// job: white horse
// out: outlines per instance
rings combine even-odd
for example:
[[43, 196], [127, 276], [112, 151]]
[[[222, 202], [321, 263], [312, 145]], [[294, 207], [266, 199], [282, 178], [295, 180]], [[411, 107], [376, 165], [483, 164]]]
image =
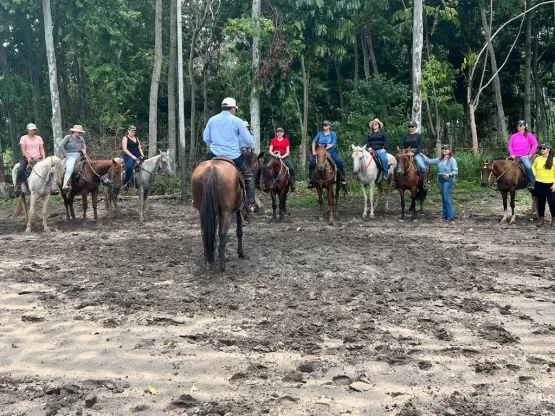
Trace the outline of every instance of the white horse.
[[155, 175], [161, 172], [165, 172], [171, 177], [173, 173], [169, 151], [165, 152], [160, 151], [160, 154], [145, 160], [139, 166], [138, 171], [134, 172], [134, 180], [135, 186], [138, 190], [139, 194], [139, 217], [141, 222], [144, 222], [145, 216], [144, 214], [146, 202], [151, 188], [154, 183]]
[[[364, 197], [364, 210], [362, 216], [364, 218], [368, 217], [368, 212], [366, 186], [369, 185], [370, 206], [370, 217], [374, 218], [374, 206], [378, 206], [382, 192], [382, 185], [383, 179], [382, 172], [378, 167], [371, 153], [367, 151], [364, 146], [361, 147], [352, 145], [353, 173], [358, 174]], [[388, 176], [386, 204], [385, 208], [387, 212], [389, 208], [389, 199], [391, 191], [390, 183], [394, 180], [394, 168], [396, 161], [395, 157], [389, 153], [387, 154], [388, 164]], [[374, 186], [378, 184], [378, 197], [374, 205]]]
[[[37, 199], [42, 199], [43, 207], [42, 211], [43, 217], [43, 223], [44, 231], [49, 231], [47, 220], [47, 210], [53, 184], [55, 180], [55, 171], [61, 165], [62, 160], [55, 156], [51, 156], [39, 162], [34, 165], [30, 174], [26, 182], [21, 185], [21, 196], [17, 198], [16, 209], [15, 207], [14, 218], [18, 217], [24, 208], [26, 216], [26, 232], [31, 232], [31, 225], [32, 219], [35, 215], [35, 207]], [[17, 171], [19, 167], [19, 162], [12, 169], [13, 182], [15, 187], [16, 181]], [[30, 200], [30, 206], [28, 207], [25, 196], [27, 193], [31, 195]]]

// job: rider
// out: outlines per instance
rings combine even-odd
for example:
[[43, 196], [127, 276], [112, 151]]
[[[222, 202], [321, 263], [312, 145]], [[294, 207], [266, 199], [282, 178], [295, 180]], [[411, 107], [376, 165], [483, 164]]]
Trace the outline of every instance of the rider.
[[289, 176], [291, 184], [291, 192], [295, 192], [295, 176], [294, 167], [290, 158], [290, 144], [288, 140], [284, 135], [284, 130], [279, 126], [276, 130], [277, 137], [272, 138], [270, 142], [269, 153], [272, 156], [282, 160], [287, 167], [289, 171]]
[[389, 138], [387, 134], [383, 129], [383, 124], [377, 117], [368, 124], [371, 130], [367, 137], [367, 143], [366, 148], [367, 150], [371, 148], [374, 150], [376, 156], [380, 158], [382, 165], [383, 182], [388, 180], [388, 162], [387, 153], [389, 145]]
[[331, 131], [331, 124], [328, 120], [324, 120], [322, 124], [322, 130], [314, 137], [312, 144], [312, 157], [309, 164], [309, 172], [308, 187], [309, 189], [313, 188], [313, 171], [316, 165], [316, 143], [320, 146], [325, 146], [328, 153], [332, 158], [337, 166], [341, 176], [341, 184], [346, 187], [346, 177], [342, 161], [336, 151], [337, 139], [335, 132]]
[[33, 160], [38, 160], [45, 159], [45, 153], [43, 141], [41, 137], [37, 135], [37, 128], [35, 124], [30, 123], [26, 125], [27, 133], [20, 138], [20, 146], [22, 154], [20, 160], [16, 178], [16, 185], [14, 190], [16, 198], [21, 195], [21, 185], [25, 179], [25, 173], [28, 165], [32, 163]]
[[133, 173], [133, 167], [135, 162], [139, 157], [144, 158], [144, 154], [139, 140], [135, 135], [136, 131], [136, 127], [134, 125], [130, 125], [128, 129], [127, 135], [122, 138], [122, 143], [123, 157], [125, 165], [124, 190], [128, 190], [131, 177]]
[[528, 181], [527, 189], [533, 190], [535, 179], [532, 171], [531, 156], [534, 155], [538, 145], [536, 138], [528, 130], [526, 120], [519, 120], [517, 124], [517, 132], [510, 137], [509, 144], [509, 153], [512, 158], [518, 157], [524, 167]]
[[221, 113], [210, 118], [203, 133], [203, 141], [210, 147], [210, 151], [207, 156], [207, 161], [216, 157], [225, 157], [233, 160], [236, 166], [240, 171], [245, 181], [246, 191], [246, 205], [248, 210], [256, 209], [254, 193], [254, 177], [249, 167], [245, 161], [241, 153], [242, 148], [248, 148], [255, 149], [255, 144], [254, 139], [247, 129], [243, 121], [235, 115], [238, 108], [235, 99], [228, 97], [223, 100], [221, 104]]
[[81, 134], [85, 133], [81, 125], [75, 125], [69, 130], [73, 133], [66, 135], [60, 144], [60, 149], [63, 155], [66, 159], [66, 165], [62, 189], [67, 190], [71, 188], [71, 178], [76, 160], [80, 155], [81, 152], [86, 157], [86, 144]]
[[423, 189], [427, 190], [429, 187], [429, 171], [426, 165], [421, 153], [422, 143], [422, 136], [416, 131], [417, 125], [416, 121], [412, 121], [408, 123], [409, 133], [404, 136], [403, 141], [403, 148], [405, 149], [412, 148], [412, 154], [417, 164], [420, 178], [423, 185]]

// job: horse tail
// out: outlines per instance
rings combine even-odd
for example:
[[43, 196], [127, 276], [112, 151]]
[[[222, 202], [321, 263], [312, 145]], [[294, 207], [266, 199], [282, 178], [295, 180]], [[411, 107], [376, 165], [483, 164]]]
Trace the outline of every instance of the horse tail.
[[17, 200], [15, 209], [14, 214], [14, 218], [17, 218], [21, 213], [23, 209], [22, 197], [18, 197]]
[[216, 168], [212, 167], [205, 172], [204, 179], [203, 200], [200, 209], [202, 213], [201, 226], [202, 230], [205, 256], [208, 263], [214, 263], [215, 243], [217, 224], [217, 218], [219, 211], [219, 207], [217, 191], [217, 182], [218, 178]]

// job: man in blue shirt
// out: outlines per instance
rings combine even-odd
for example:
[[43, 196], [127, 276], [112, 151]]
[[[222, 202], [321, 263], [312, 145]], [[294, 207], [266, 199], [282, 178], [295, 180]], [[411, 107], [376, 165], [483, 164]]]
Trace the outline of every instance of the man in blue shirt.
[[243, 121], [235, 116], [238, 107], [234, 98], [226, 98], [222, 101], [221, 108], [222, 112], [210, 118], [205, 128], [203, 135], [203, 139], [206, 145], [210, 147], [210, 151], [207, 156], [207, 160], [211, 160], [215, 157], [225, 157], [233, 160], [233, 161], [242, 174], [245, 181], [246, 191], [246, 203], [247, 209], [251, 210], [255, 207], [254, 188], [254, 178], [250, 168], [245, 161], [241, 153], [241, 148], [248, 148], [255, 149], [255, 144], [254, 139], [247, 129]]
[[336, 151], [337, 137], [334, 131], [331, 131], [331, 124], [328, 120], [324, 120], [322, 124], [323, 130], [318, 133], [313, 140], [312, 145], [312, 157], [309, 164], [309, 176], [308, 189], [313, 188], [313, 176], [312, 174], [316, 164], [316, 144], [325, 148], [334, 161], [341, 175], [341, 182], [344, 187], [346, 184], [346, 177], [344, 167], [341, 159]]

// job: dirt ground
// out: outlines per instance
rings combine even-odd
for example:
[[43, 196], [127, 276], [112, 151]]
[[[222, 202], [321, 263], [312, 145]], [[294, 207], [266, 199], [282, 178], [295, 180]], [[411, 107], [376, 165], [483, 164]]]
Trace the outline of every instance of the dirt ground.
[[119, 217], [100, 209], [98, 222], [66, 221], [62, 205], [51, 206], [53, 232], [43, 233], [35, 221], [32, 234], [24, 234], [23, 219], [12, 220], [13, 206], [0, 206], [0, 415], [368, 415], [425, 416], [555, 415], [555, 277], [553, 265], [555, 230], [547, 226], [538, 231], [529, 216], [518, 216], [516, 225], [501, 224], [500, 197], [492, 192], [490, 196], [470, 196], [473, 202], [455, 203], [457, 218], [451, 225], [440, 222], [440, 205], [426, 205], [427, 213], [417, 222], [399, 222], [398, 197], [386, 215], [380, 207], [374, 220], [361, 220], [362, 200], [355, 197], [341, 203], [339, 220], [332, 226], [318, 221], [315, 208], [292, 208], [285, 224], [270, 224], [268, 211], [259, 214], [246, 226], [244, 238], [245, 259], [237, 259], [234, 233], [227, 247], [228, 269], [225, 276], [204, 267], [198, 216], [192, 206], [154, 200], [148, 209], [149, 221], [139, 226], [136, 201], [124, 201]]

